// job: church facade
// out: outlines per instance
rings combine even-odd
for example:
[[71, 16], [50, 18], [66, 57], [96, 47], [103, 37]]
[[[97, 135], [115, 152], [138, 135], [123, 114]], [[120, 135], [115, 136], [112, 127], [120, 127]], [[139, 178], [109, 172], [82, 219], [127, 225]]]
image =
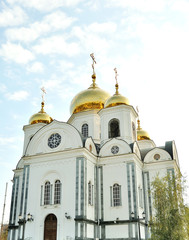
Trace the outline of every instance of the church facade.
[[[24, 140], [23, 154], [14, 171], [8, 238], [10, 240], [28, 239], [37, 240], [82, 240], [103, 239], [101, 240], [145, 239], [149, 237], [148, 221], [153, 214], [153, 201], [150, 194], [150, 184], [158, 172], [161, 177], [168, 172], [172, 174], [179, 166], [177, 153], [174, 141], [166, 142], [165, 146], [157, 147], [146, 131], [141, 129], [137, 111], [129, 103], [128, 99], [119, 93], [117, 82], [115, 95], [111, 96], [105, 91], [99, 88], [96, 83], [96, 76], [93, 71], [91, 87], [77, 94], [71, 102], [71, 116], [67, 122], [62, 122], [52, 119], [44, 110], [44, 102], [42, 100], [41, 111], [30, 118], [29, 123], [23, 127], [25, 135]], [[138, 220], [145, 214], [144, 220]]]

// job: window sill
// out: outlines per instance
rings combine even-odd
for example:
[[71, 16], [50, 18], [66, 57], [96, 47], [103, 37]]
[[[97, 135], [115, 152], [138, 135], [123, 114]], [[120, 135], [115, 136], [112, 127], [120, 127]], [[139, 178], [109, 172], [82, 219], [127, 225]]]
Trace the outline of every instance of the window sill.
[[47, 209], [51, 208], [49, 209], [60, 207], [61, 204], [51, 204], [47, 205], [41, 205], [41, 207], [45, 208], [49, 208]]

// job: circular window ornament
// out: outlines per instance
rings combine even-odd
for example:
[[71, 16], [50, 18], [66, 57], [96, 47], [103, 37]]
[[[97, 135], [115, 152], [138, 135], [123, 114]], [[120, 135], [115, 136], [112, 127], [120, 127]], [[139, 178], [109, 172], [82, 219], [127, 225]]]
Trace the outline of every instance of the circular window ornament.
[[61, 141], [61, 136], [57, 133], [53, 134], [48, 138], [48, 146], [53, 149], [54, 148], [58, 147]]
[[160, 155], [159, 154], [155, 154], [154, 157], [155, 160], [159, 160], [160, 159]]
[[119, 147], [117, 146], [113, 146], [111, 149], [112, 154], [117, 154], [119, 151]]

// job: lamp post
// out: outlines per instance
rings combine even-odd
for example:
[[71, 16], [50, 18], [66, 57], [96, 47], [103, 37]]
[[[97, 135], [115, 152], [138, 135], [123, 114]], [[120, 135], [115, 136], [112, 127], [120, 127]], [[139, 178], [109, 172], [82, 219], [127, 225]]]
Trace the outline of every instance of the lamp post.
[[19, 222], [18, 220], [19, 225], [23, 225], [22, 238], [22, 240], [24, 240], [25, 230], [25, 225], [28, 220], [30, 222], [34, 220], [32, 215], [29, 213], [27, 215], [27, 220], [26, 218], [21, 216], [20, 214], [19, 217]]
[[[145, 219], [145, 215], [146, 217], [145, 212], [142, 213], [142, 218], [139, 218], [139, 216], [137, 216], [137, 219], [136, 219], [138, 223], [138, 228], [139, 236], [139, 240], [141, 240], [141, 236], [140, 227], [140, 221]], [[133, 212], [131, 212], [131, 217], [133, 221], [135, 218], [135, 213]]]

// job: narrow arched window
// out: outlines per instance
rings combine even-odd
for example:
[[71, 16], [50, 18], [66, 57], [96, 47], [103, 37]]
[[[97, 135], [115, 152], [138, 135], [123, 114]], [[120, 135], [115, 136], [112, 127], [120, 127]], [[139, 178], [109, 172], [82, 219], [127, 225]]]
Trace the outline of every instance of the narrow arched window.
[[82, 127], [82, 133], [83, 137], [88, 137], [88, 124], [83, 124]]
[[121, 206], [121, 186], [118, 184], [114, 184], [113, 187], [113, 206]]
[[61, 184], [60, 180], [56, 180], [55, 182], [54, 191], [54, 204], [60, 204], [61, 196]]
[[88, 184], [88, 203], [89, 205], [93, 205], [93, 185], [92, 187], [91, 180]]
[[50, 182], [48, 180], [45, 184], [44, 195], [44, 205], [49, 205], [50, 203], [51, 188]]
[[120, 136], [120, 132], [119, 121], [118, 119], [112, 119], [111, 121], [110, 119], [109, 126], [109, 138], [113, 138], [118, 137]]

